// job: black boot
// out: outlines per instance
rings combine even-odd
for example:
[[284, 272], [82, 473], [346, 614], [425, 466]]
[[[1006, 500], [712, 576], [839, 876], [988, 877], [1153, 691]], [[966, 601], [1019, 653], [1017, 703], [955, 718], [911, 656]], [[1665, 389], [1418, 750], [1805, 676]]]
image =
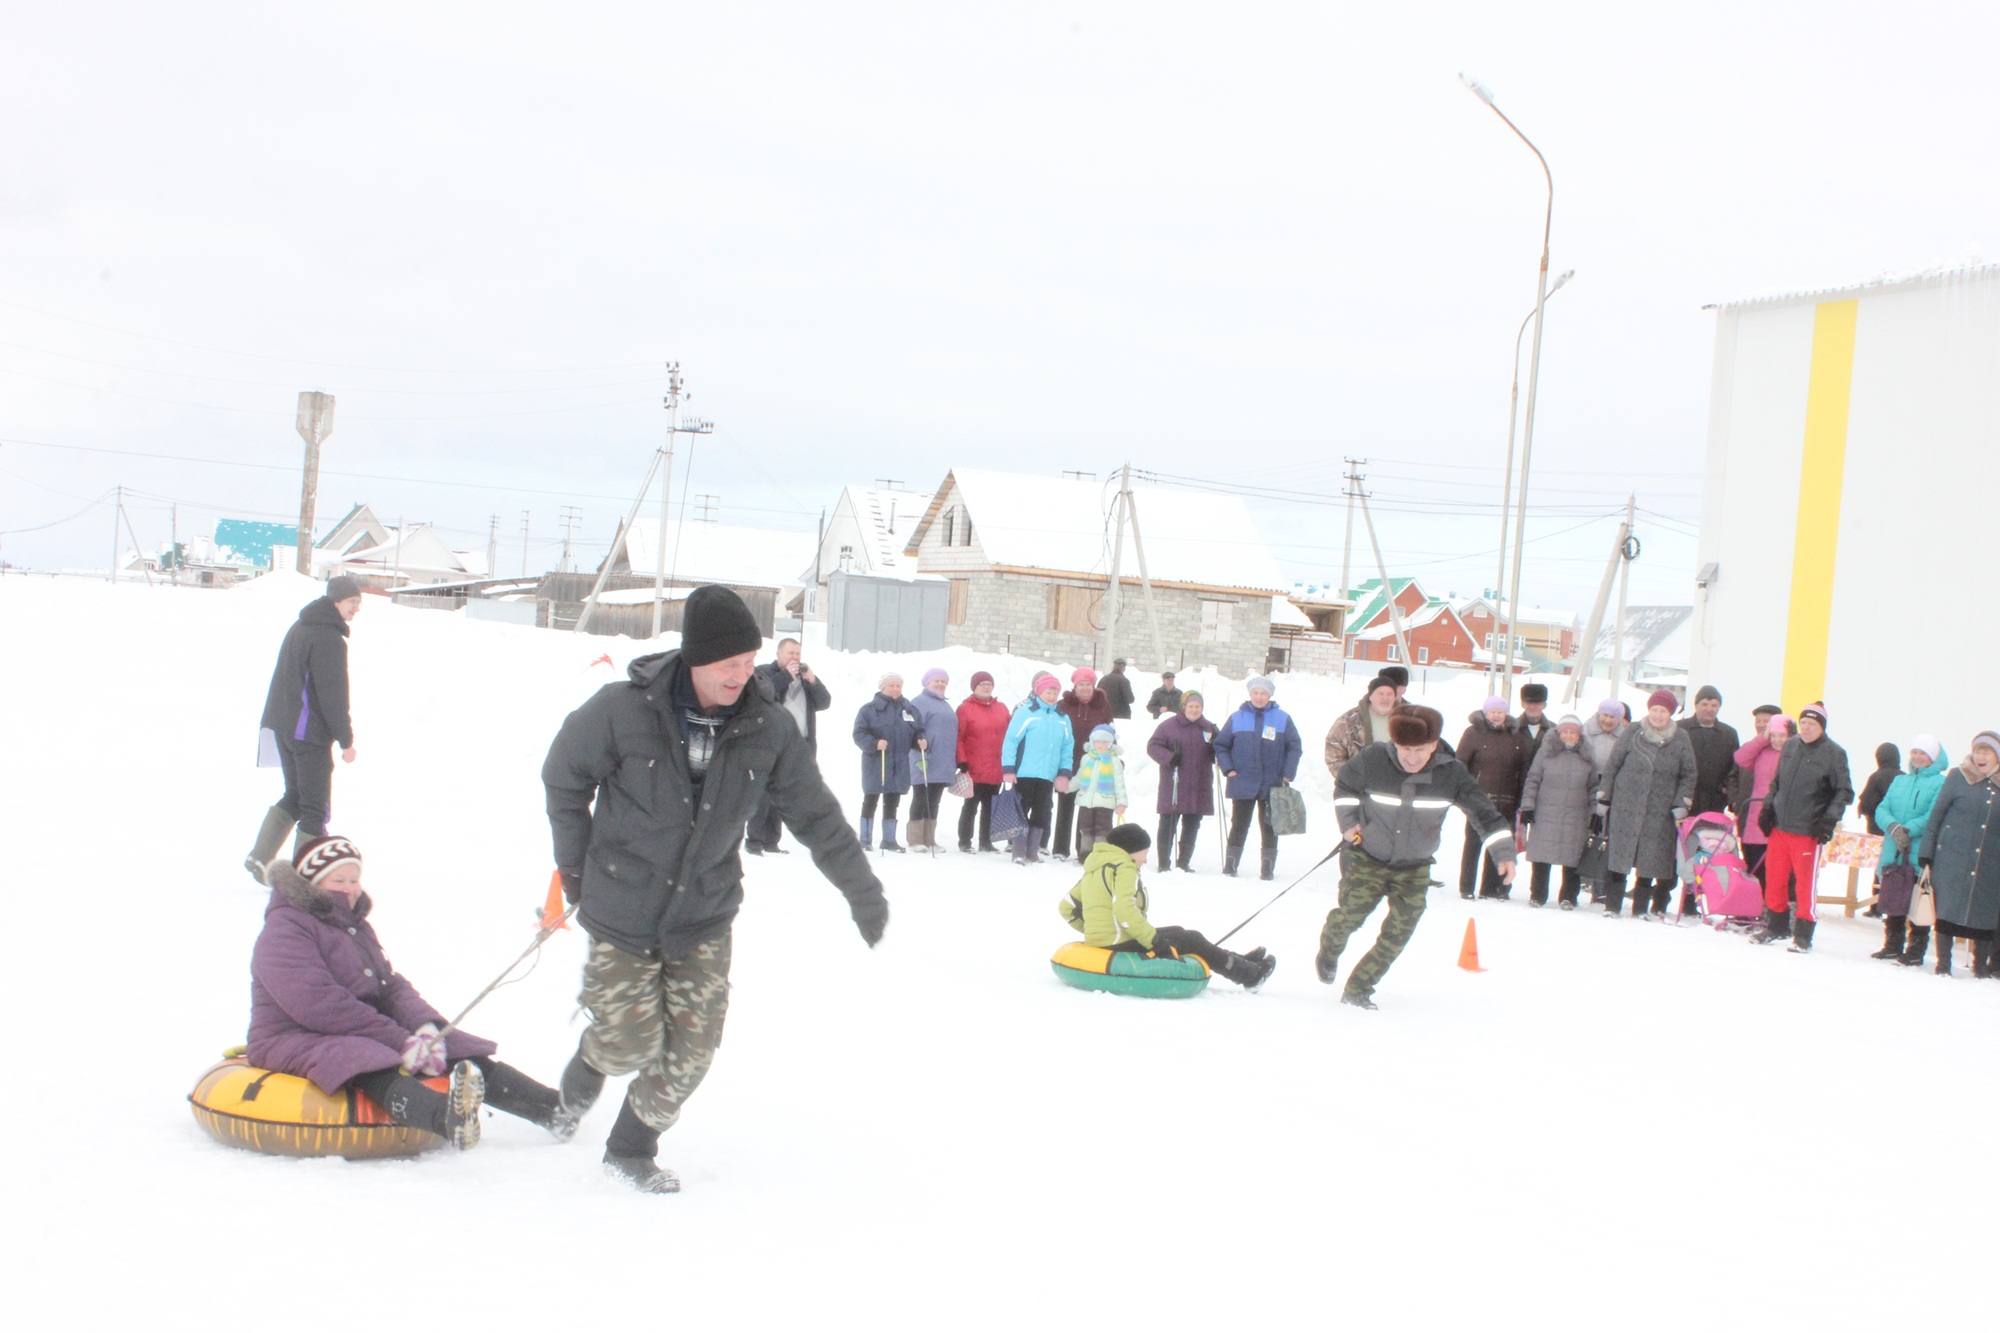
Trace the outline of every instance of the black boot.
[[1876, 959], [1899, 959], [1905, 948], [1907, 917], [1902, 915], [1889, 915], [1885, 919], [1884, 947], [1870, 955]]
[[1264, 881], [1272, 881], [1275, 877], [1275, 867], [1278, 851], [1276, 846], [1260, 848], [1261, 860], [1260, 879]]
[[575, 1134], [577, 1127], [598, 1099], [605, 1085], [606, 1076], [586, 1062], [580, 1046], [562, 1073], [558, 1088], [558, 1120], [562, 1128], [552, 1125], [550, 1130], [566, 1141]]
[[1954, 937], [1938, 932], [1936, 944], [1936, 962], [1934, 968], [1934, 975], [1945, 976], [1952, 975], [1953, 952], [1955, 943]]
[[1338, 954], [1329, 955], [1323, 948], [1315, 956], [1315, 967], [1318, 978], [1324, 984], [1332, 985], [1337, 978]]
[[1175, 864], [1179, 870], [1191, 873], [1191, 861], [1194, 854], [1199, 827], [1200, 816], [1182, 816], [1179, 833], [1180, 838], [1179, 853]]
[[1760, 944], [1769, 944], [1782, 939], [1789, 939], [1791, 934], [1790, 913], [1773, 911], [1767, 908], [1759, 927], [1751, 933], [1750, 938], [1752, 942]]
[[477, 1061], [485, 1080], [484, 1105], [525, 1120], [547, 1130], [560, 1141], [567, 1141], [574, 1136], [579, 1117], [573, 1117], [564, 1112], [559, 1092], [542, 1084], [509, 1065], [490, 1058], [482, 1058]]
[[261, 884], [268, 885], [267, 868], [296, 824], [295, 818], [281, 807], [273, 805], [267, 810], [253, 847], [244, 862], [245, 869]]
[[1221, 970], [1224, 977], [1247, 990], [1255, 990], [1272, 974], [1276, 965], [1276, 959], [1261, 951], [1259, 957], [1241, 954], [1228, 954], [1225, 967]]
[[1613, 918], [1621, 916], [1626, 888], [1626, 877], [1621, 875], [1608, 878], [1603, 882], [1602, 895], [1605, 916]]
[[1994, 963], [1994, 940], [1975, 940], [1973, 947], [1973, 976], [1978, 979], [1993, 979], [1998, 975]]
[[1371, 997], [1372, 993], [1350, 989], [1344, 992], [1341, 998], [1341, 1003], [1372, 1011], [1378, 1009]]
[[1897, 961], [1904, 966], [1914, 967], [1922, 964], [1930, 941], [1931, 931], [1929, 927], [1911, 925], [1908, 929], [1909, 946]]
[[1243, 844], [1232, 841], [1228, 846], [1223, 873], [1227, 876], [1236, 877], [1244, 848]]
[[1816, 921], [1800, 919], [1794, 921], [1792, 942], [1788, 952], [1799, 953], [1809, 953], [1811, 950]]
[[628, 1097], [607, 1140], [603, 1163], [607, 1172], [625, 1180], [642, 1193], [664, 1194], [678, 1192], [681, 1183], [671, 1171], [659, 1166], [655, 1160], [659, 1135], [636, 1114]]

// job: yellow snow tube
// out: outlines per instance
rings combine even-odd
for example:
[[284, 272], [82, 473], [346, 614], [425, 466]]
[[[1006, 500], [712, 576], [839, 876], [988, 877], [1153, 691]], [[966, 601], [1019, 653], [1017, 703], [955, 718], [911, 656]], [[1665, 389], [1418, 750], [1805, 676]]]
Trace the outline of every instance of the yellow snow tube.
[[[188, 1098], [196, 1121], [219, 1143], [272, 1155], [299, 1157], [339, 1156], [353, 1160], [412, 1156], [443, 1144], [442, 1138], [427, 1131], [398, 1124], [366, 1094], [351, 1088], [328, 1096], [306, 1078], [256, 1068], [239, 1056], [216, 1063], [203, 1074]], [[448, 1080], [426, 1080], [431, 1086], [448, 1088]]]

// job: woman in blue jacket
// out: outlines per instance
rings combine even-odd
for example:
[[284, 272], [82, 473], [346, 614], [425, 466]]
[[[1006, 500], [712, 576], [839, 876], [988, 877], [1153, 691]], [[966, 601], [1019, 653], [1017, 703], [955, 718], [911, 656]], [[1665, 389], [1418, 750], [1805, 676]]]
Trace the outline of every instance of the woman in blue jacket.
[[1922, 963], [1931, 933], [1926, 926], [1906, 926], [1916, 880], [1915, 853], [1922, 845], [1932, 811], [1950, 769], [1948, 756], [1935, 736], [1925, 733], [1912, 738], [1908, 747], [1908, 771], [1894, 778], [1870, 815], [1885, 837], [1879, 860], [1880, 880], [1877, 900], [1885, 919], [1885, 945], [1872, 957], [1900, 961], [1912, 966]]
[[1293, 719], [1273, 702], [1274, 686], [1268, 677], [1254, 676], [1246, 683], [1250, 698], [1224, 722], [1212, 742], [1217, 767], [1227, 779], [1226, 793], [1232, 804], [1225, 874], [1235, 877], [1248, 834], [1250, 814], [1255, 810], [1260, 831], [1261, 879], [1274, 879], [1278, 839], [1270, 817], [1269, 795], [1273, 788], [1294, 780], [1302, 753], [1302, 740]]
[[1017, 788], [1027, 826], [1012, 842], [1013, 860], [1018, 864], [1039, 863], [1039, 851], [1048, 834], [1053, 791], [1066, 791], [1074, 763], [1074, 738], [1069, 718], [1059, 710], [1060, 682], [1046, 671], [1035, 678], [1031, 697], [1013, 711], [1001, 748], [1002, 784]]
[[904, 852], [896, 839], [897, 816], [901, 795], [911, 787], [910, 766], [905, 755], [928, 747], [922, 720], [910, 702], [902, 698], [903, 679], [892, 671], [881, 678], [877, 695], [858, 710], [852, 735], [861, 753], [863, 799], [859, 829], [861, 847], [870, 848], [878, 799], [882, 810], [882, 851]]

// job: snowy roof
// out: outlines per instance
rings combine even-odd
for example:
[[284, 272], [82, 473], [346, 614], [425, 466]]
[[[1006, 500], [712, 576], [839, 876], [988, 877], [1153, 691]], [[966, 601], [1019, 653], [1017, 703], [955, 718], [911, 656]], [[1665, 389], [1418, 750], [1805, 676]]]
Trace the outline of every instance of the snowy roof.
[[[1574, 629], [1578, 626], [1577, 613], [1531, 606], [1518, 609], [1515, 617], [1517, 625], [1542, 625]], [[1504, 618], [1504, 612], [1495, 601], [1484, 598], [1455, 599], [1452, 604], [1462, 617], [1470, 612], [1473, 607], [1481, 606], [1497, 618]]]
[[843, 489], [843, 502], [849, 506], [868, 543], [872, 572], [884, 575], [915, 575], [917, 561], [905, 553], [905, 546], [928, 510], [932, 497], [930, 493], [907, 490], [849, 486]]
[[[1108, 576], [1112, 566], [1113, 484], [1041, 475], [953, 469], [904, 548], [912, 555], [953, 490], [961, 498], [988, 563], [998, 566]], [[1149, 577], [1160, 582], [1279, 593], [1289, 587], [1241, 497], [1156, 487], [1134, 487], [1133, 494]], [[1136, 577], [1141, 570], [1132, 529], [1128, 523], [1120, 567], [1121, 577]]]
[[[1632, 663], [1657, 660], [1685, 665], [1687, 659], [1684, 634], [1678, 658], [1664, 651], [1670, 640], [1692, 620], [1693, 607], [1689, 605], [1674, 606], [1631, 606], [1626, 609], [1624, 628], [1622, 660]], [[1600, 629], [1592, 660], [1604, 662], [1612, 661], [1614, 645], [1614, 626], [1606, 625]]]
[[1813, 289], [1771, 289], [1716, 303], [1710, 307], [1725, 310], [1758, 305], [1778, 305], [1805, 302], [1819, 303], [1831, 299], [1911, 287], [1940, 286], [1953, 282], [1990, 280], [2000, 276], [2000, 264], [1986, 263], [1980, 257], [1969, 255], [1959, 260], [1919, 270], [1886, 270], [1875, 277], [1861, 282]]
[[1289, 597], [1281, 595], [1272, 597], [1271, 623], [1275, 626], [1288, 626], [1307, 629], [1314, 629], [1314, 623]]
[[1292, 602], [1323, 607], [1352, 607], [1351, 597], [1331, 584], [1315, 584], [1294, 582], [1289, 595]]
[[[1445, 614], [1457, 614], [1445, 603], [1434, 603], [1402, 617], [1402, 627], [1406, 633], [1433, 622]], [[1356, 640], [1377, 641], [1394, 638], [1397, 630], [1392, 616], [1380, 626], [1352, 633], [1349, 637]]]
[[[671, 578], [779, 589], [799, 587], [801, 572], [811, 568], [816, 542], [815, 534], [697, 522], [668, 524], [667, 561]], [[641, 516], [623, 538], [624, 553], [633, 573], [652, 573], [657, 567], [656, 521]]]
[[[1383, 595], [1380, 578], [1375, 578], [1364, 582], [1351, 591], [1350, 598], [1354, 606], [1347, 618], [1347, 623], [1354, 626], [1364, 626], [1387, 609], [1387, 600]], [[1417, 581], [1412, 578], [1392, 578], [1390, 584], [1394, 595], [1398, 595]]]

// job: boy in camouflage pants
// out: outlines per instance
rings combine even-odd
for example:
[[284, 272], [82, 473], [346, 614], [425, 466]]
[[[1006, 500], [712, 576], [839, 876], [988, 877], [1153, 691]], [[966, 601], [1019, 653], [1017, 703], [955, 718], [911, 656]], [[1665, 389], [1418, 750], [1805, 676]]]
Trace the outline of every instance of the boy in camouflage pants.
[[1326, 918], [1315, 966], [1322, 983], [1336, 981], [1339, 957], [1349, 938], [1381, 901], [1389, 901], [1388, 916], [1375, 947], [1351, 970], [1342, 1002], [1373, 1010], [1372, 992], [1411, 938], [1422, 915], [1445, 816], [1454, 806], [1462, 811], [1481, 839], [1480, 852], [1491, 854], [1505, 883], [1513, 882], [1516, 851], [1511, 829], [1461, 762], [1437, 754], [1443, 717], [1430, 708], [1399, 703], [1390, 716], [1390, 742], [1367, 746], [1340, 767], [1336, 782], [1335, 812], [1342, 831], [1342, 875], [1338, 905]]

